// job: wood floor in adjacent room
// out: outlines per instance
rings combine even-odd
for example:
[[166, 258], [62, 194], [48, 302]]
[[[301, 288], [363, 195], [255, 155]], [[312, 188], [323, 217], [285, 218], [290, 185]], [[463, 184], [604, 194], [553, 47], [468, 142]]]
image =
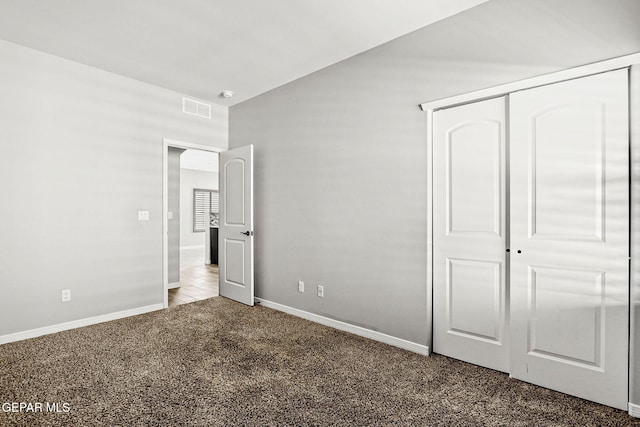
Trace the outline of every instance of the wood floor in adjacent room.
[[169, 290], [168, 302], [170, 307], [210, 298], [215, 297], [219, 295], [219, 268], [217, 264], [209, 265], [205, 264], [205, 248], [181, 248], [180, 253], [180, 287]]

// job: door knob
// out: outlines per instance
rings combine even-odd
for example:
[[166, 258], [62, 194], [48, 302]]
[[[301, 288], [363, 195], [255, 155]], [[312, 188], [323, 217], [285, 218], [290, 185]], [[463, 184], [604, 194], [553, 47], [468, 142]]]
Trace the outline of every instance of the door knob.
[[241, 234], [248, 236], [253, 235], [253, 232], [251, 231], [244, 231], [246, 232], [241, 232]]

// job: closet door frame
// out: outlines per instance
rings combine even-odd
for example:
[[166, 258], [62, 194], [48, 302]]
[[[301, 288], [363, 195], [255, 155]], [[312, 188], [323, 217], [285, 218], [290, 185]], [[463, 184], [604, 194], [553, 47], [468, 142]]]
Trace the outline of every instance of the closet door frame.
[[433, 166], [433, 113], [438, 110], [506, 95], [518, 91], [570, 80], [619, 69], [630, 69], [630, 144], [630, 204], [631, 208], [630, 241], [630, 322], [629, 410], [629, 414], [640, 418], [640, 220], [634, 222], [633, 218], [640, 218], [640, 52], [599, 62], [476, 91], [420, 104], [421, 110], [426, 113], [427, 125], [427, 162], [428, 168], [427, 203], [427, 233], [428, 237], [427, 258], [427, 347], [433, 350]]

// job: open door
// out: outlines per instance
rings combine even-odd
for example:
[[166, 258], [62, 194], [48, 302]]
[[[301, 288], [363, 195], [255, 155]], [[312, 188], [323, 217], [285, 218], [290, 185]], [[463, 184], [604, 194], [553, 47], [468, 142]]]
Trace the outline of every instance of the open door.
[[220, 295], [250, 306], [254, 306], [254, 254], [253, 243], [254, 239], [253, 222], [253, 146], [250, 145], [220, 153], [220, 213], [219, 238]]

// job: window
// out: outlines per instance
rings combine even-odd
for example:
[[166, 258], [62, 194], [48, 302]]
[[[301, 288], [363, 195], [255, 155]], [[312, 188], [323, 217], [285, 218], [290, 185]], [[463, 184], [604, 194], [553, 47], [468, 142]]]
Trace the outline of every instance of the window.
[[194, 189], [193, 206], [194, 217], [193, 226], [193, 232], [203, 232], [207, 230], [212, 216], [211, 214], [219, 214], [219, 192], [217, 191], [201, 189]]

